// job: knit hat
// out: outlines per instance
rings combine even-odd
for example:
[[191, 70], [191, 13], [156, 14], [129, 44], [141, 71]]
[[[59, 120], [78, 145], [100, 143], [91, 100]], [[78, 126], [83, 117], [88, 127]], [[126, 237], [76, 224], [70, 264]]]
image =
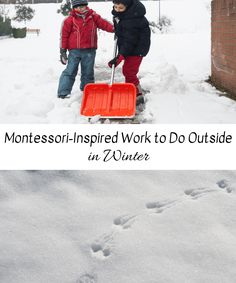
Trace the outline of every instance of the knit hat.
[[71, 0], [72, 6], [74, 8], [78, 7], [79, 6], [84, 6], [88, 5], [88, 1], [86, 0]]
[[133, 4], [133, 0], [113, 0], [113, 3], [116, 4], [122, 4], [127, 7], [131, 6]]

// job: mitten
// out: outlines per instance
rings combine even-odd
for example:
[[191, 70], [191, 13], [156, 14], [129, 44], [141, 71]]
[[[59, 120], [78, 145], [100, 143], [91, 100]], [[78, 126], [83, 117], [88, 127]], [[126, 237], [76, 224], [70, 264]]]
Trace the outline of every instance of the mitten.
[[62, 48], [60, 48], [60, 60], [63, 65], [66, 65], [67, 63], [68, 58], [67, 55], [67, 50]]
[[124, 59], [125, 59], [123, 55], [119, 54], [118, 55], [108, 62], [108, 65], [111, 69], [114, 64], [116, 68]]

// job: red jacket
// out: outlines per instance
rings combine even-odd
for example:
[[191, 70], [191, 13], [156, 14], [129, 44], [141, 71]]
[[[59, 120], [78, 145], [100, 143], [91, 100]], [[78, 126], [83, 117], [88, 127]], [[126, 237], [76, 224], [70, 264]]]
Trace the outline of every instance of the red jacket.
[[91, 9], [88, 8], [88, 11], [84, 19], [76, 14], [75, 10], [71, 11], [69, 16], [65, 19], [62, 25], [61, 34], [61, 40], [60, 47], [69, 50], [74, 49], [97, 48], [97, 28], [104, 30], [108, 32], [114, 32], [113, 25], [109, 22], [105, 20], [99, 15]]

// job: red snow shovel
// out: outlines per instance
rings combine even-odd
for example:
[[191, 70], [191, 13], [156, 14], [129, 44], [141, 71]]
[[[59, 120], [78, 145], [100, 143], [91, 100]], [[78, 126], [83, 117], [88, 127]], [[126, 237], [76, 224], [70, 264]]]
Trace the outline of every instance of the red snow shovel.
[[[134, 117], [136, 109], [136, 89], [134, 85], [130, 83], [113, 83], [114, 79], [115, 69], [115, 65], [112, 65], [112, 68], [110, 84], [104, 83], [90, 83], [85, 86], [81, 107], [80, 111], [82, 116], [92, 117], [98, 115], [102, 118], [129, 118]], [[115, 39], [114, 54], [113, 58], [116, 56], [117, 50], [117, 39]]]

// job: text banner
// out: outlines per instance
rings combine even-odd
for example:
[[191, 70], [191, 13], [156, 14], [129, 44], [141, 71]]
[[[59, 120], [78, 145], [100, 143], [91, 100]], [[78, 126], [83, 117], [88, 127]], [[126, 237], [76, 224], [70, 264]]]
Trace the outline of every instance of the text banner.
[[145, 124], [141, 125], [99, 124], [41, 125], [21, 125], [0, 125], [0, 169], [10, 169], [19, 170], [23, 169], [38, 170], [54, 169], [75, 170], [204, 170], [208, 169], [215, 170], [225, 170], [236, 169], [236, 125], [202, 124], [187, 124], [181, 125], [169, 124], [153, 125]]

